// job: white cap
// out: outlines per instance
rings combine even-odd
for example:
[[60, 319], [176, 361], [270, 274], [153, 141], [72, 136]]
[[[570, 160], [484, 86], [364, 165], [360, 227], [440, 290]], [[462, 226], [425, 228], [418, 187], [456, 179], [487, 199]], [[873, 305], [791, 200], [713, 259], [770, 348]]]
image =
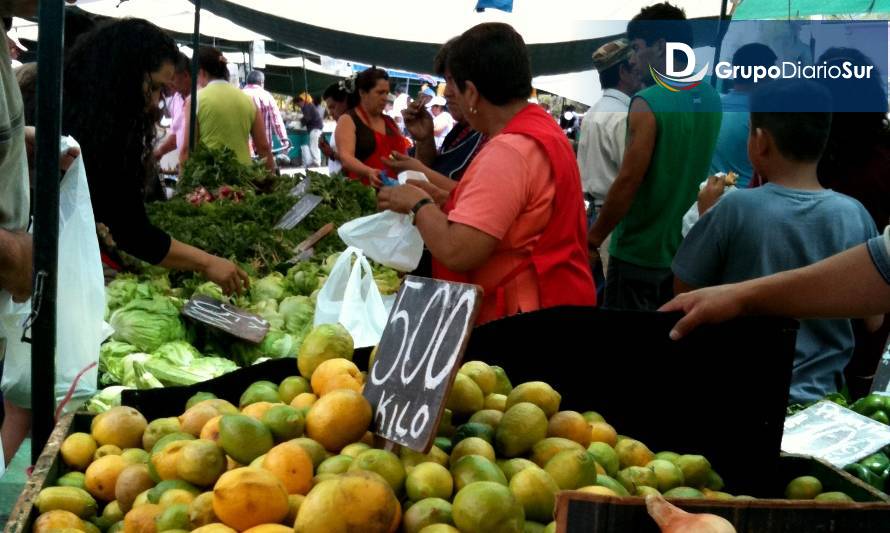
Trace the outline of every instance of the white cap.
[[444, 107], [447, 103], [444, 97], [440, 96], [436, 96], [430, 100], [427, 104], [426, 107], [428, 108], [434, 106], [440, 106]]

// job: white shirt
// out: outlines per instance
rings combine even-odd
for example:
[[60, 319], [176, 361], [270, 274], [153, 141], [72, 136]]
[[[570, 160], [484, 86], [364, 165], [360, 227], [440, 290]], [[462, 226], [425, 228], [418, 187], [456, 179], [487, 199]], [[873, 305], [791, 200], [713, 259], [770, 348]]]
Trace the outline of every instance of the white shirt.
[[393, 103], [392, 112], [392, 117], [397, 124], [402, 128], [404, 120], [402, 115], [402, 111], [406, 109], [408, 105], [409, 95], [406, 93], [400, 93], [395, 99]]
[[609, 190], [619, 171], [623, 158], [625, 149], [628, 111], [631, 97], [616, 89], [606, 89], [601, 99], [587, 112], [581, 125], [577, 158], [581, 175], [583, 192], [594, 196], [596, 205], [602, 205]]
[[453, 128], [454, 122], [452, 115], [446, 111], [443, 111], [433, 119], [434, 125], [434, 129], [444, 128], [440, 134], [434, 137], [435, 143], [437, 150], [441, 148], [445, 138]]

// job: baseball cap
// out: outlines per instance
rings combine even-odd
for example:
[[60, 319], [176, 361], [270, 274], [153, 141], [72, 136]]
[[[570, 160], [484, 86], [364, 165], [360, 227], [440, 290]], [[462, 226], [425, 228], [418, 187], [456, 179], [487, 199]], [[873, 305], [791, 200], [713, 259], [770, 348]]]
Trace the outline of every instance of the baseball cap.
[[631, 54], [632, 50], [627, 39], [622, 38], [608, 42], [597, 49], [592, 55], [594, 68], [599, 71], [603, 71], [629, 58]]

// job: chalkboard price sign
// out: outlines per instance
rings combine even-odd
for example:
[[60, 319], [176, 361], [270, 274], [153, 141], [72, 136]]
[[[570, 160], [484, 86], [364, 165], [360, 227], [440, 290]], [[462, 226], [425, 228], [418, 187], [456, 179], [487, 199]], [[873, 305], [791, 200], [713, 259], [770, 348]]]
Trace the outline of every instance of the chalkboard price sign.
[[307, 176], [301, 182], [291, 189], [289, 195], [299, 198], [303, 196], [308, 192], [311, 185], [311, 178]]
[[401, 287], [379, 344], [375, 363], [370, 369], [364, 392], [374, 411], [372, 431], [383, 438], [422, 453], [428, 452], [432, 445], [444, 407], [478, 312], [482, 292], [479, 286], [408, 276]]
[[786, 452], [813, 456], [824, 460], [838, 467], [857, 461], [880, 449], [890, 443], [890, 427], [829, 401], [822, 401], [784, 420], [785, 421], [781, 449]]
[[197, 321], [253, 343], [259, 343], [264, 339], [270, 328], [270, 323], [256, 315], [207, 296], [197, 295], [188, 301], [182, 309], [182, 314]]
[[276, 225], [275, 229], [289, 230], [294, 228], [320, 204], [322, 198], [316, 195], [309, 194], [302, 197], [281, 219]]

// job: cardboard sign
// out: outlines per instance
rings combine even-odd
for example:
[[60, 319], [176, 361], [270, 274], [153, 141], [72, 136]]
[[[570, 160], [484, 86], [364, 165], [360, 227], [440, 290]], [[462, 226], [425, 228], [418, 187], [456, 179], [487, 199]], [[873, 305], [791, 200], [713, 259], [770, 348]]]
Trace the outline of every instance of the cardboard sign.
[[270, 324], [261, 317], [207, 296], [197, 295], [186, 303], [182, 310], [182, 314], [199, 322], [215, 328], [250, 342], [259, 343], [264, 339], [270, 328]]
[[784, 452], [808, 455], [822, 459], [840, 468], [848, 464], [859, 460], [890, 444], [890, 427], [854, 412], [829, 401], [822, 401], [786, 419], [781, 447]]
[[276, 225], [275, 229], [289, 230], [294, 228], [320, 204], [322, 198], [316, 195], [309, 194], [301, 198], [281, 219]]
[[301, 182], [291, 189], [288, 195], [294, 196], [299, 198], [303, 196], [308, 192], [311, 185], [311, 178], [307, 176]]
[[428, 452], [434, 440], [445, 404], [477, 316], [482, 294], [479, 286], [408, 276], [403, 283], [379, 343], [374, 365], [370, 368], [364, 392], [373, 409], [372, 431], [383, 438], [422, 453]]

